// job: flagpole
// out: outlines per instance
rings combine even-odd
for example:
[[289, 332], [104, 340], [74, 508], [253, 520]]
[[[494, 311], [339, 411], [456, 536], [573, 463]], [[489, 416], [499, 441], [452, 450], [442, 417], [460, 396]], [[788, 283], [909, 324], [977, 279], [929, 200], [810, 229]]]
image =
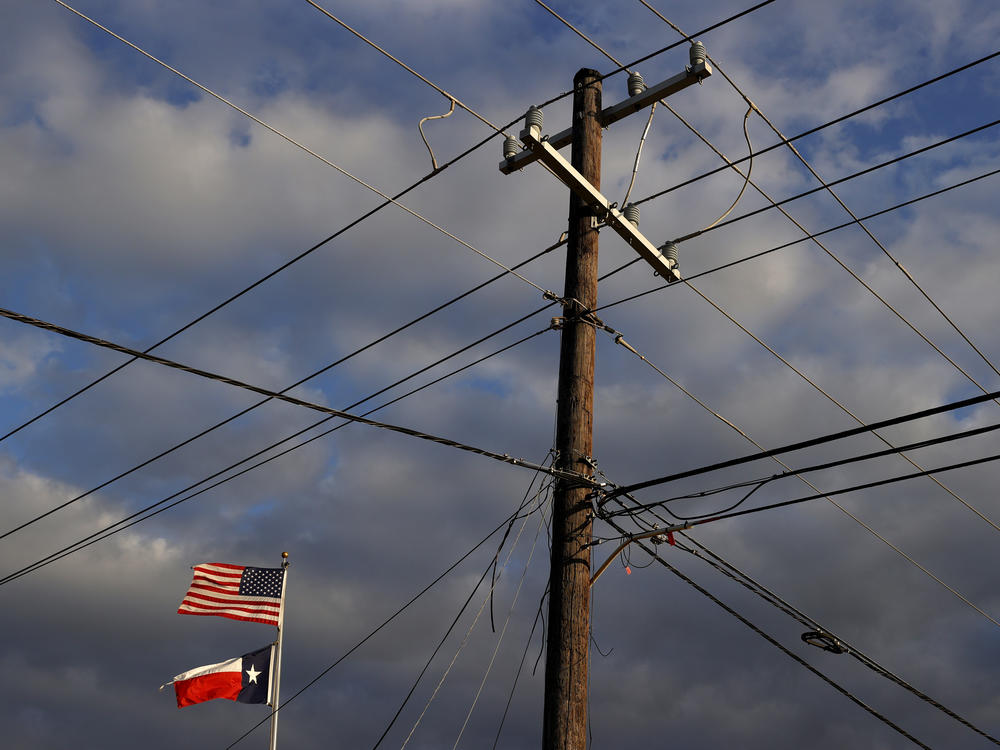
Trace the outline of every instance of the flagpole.
[[271, 678], [272, 689], [271, 694], [271, 704], [272, 708], [270, 730], [269, 750], [276, 750], [277, 744], [277, 733], [280, 681], [283, 635], [284, 604], [287, 586], [288, 552], [282, 552], [282, 568], [284, 572], [282, 580], [281, 599], [277, 629], [278, 630], [274, 662]]

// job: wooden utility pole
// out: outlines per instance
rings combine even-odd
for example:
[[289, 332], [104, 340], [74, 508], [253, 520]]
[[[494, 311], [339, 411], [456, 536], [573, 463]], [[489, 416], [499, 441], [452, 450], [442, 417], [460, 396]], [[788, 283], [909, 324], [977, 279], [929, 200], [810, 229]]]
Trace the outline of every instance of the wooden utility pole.
[[[592, 528], [588, 487], [559, 479], [553, 498], [552, 542], [542, 750], [583, 750], [586, 746], [589, 669], [590, 547]], [[570, 197], [565, 291], [564, 322], [561, 334], [556, 443], [559, 468], [588, 475], [592, 473], [593, 395], [596, 328], [578, 317], [597, 305], [598, 253], [598, 232], [594, 225], [594, 211], [573, 192]], [[571, 163], [596, 190], [600, 190], [602, 128], [600, 122], [602, 85], [598, 71], [583, 68], [575, 75], [572, 122]]]

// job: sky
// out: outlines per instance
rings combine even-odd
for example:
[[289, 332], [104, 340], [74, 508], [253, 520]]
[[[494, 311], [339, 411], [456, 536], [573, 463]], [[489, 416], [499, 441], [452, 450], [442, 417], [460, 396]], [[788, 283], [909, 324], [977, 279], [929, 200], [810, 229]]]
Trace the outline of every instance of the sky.
[[[502, 175], [500, 129], [516, 135], [525, 109], [569, 92], [576, 70], [621, 68], [536, 2], [476, 3], [454, 0], [325, 4], [324, 8], [447, 93], [439, 92], [305, 2], [234, 4], [152, 0], [74, 0], [72, 7], [243, 110], [239, 112], [52, 0], [0, 0], [0, 308], [139, 350], [176, 362], [330, 407], [374, 418], [541, 465], [553, 447], [559, 339], [540, 289], [562, 294], [565, 251], [561, 246], [398, 332], [394, 331], [557, 243], [566, 227], [568, 190], [539, 165]], [[215, 561], [273, 568], [289, 552], [282, 696], [279, 747], [538, 748], [542, 721], [544, 622], [537, 618], [549, 571], [546, 475], [398, 433], [332, 419], [294, 404], [262, 401], [259, 395], [150, 362], [136, 361], [36, 420], [37, 416], [129, 360], [119, 353], [6, 318], [0, 320], [1, 707], [9, 749], [228, 747], [268, 715], [265, 707], [215, 701], [179, 710], [163, 683], [183, 671], [259, 649], [275, 637], [274, 627], [175, 614], [196, 563]], [[666, 286], [640, 261], [600, 283], [598, 316], [645, 360], [601, 330], [597, 334], [594, 452], [602, 481], [623, 486], [999, 389], [1000, 329], [996, 326], [1000, 177], [988, 177], [806, 242], [807, 236], [988, 173], [1000, 166], [995, 126], [834, 186], [790, 202], [680, 243], [680, 272], [693, 283]], [[588, 747], [908, 748], [913, 742], [844, 695], [845, 691], [928, 747], [985, 748], [990, 741], [854, 659], [803, 643], [805, 626], [690, 553], [694, 542], [656, 548], [668, 568], [634, 545], [593, 586]], [[687, 534], [897, 676], [989, 734], [1000, 737], [1000, 619], [997, 464], [977, 466], [706, 524]], [[997, 52], [1000, 12], [991, 2], [777, 0], [701, 36], [716, 73], [655, 109], [630, 198], [641, 206], [640, 229], [655, 245], [708, 227], [732, 205], [746, 179], [729, 169], [642, 201], [716, 168], [738, 158], [791, 137]], [[997, 120], [1000, 58], [993, 58], [794, 142], [814, 176], [787, 146], [760, 155], [730, 219], [896, 158]], [[551, 3], [550, 7], [624, 65], [683, 41], [635, 67], [651, 85], [685, 70], [688, 43], [639, 1]], [[644, 110], [603, 131], [602, 192], [623, 201], [648, 116]], [[997, 404], [987, 403], [886, 429], [895, 446], [995, 424]], [[784, 469], [766, 460], [637, 491], [641, 504], [768, 477]], [[898, 454], [803, 475], [823, 493], [918, 471]], [[750, 7], [750, 2], [670, 3], [649, 3], [690, 35]], [[907, 452], [923, 470], [996, 454], [989, 433]], [[781, 457], [796, 469], [886, 448], [868, 433]], [[817, 493], [793, 477], [763, 485], [740, 510]], [[739, 501], [746, 488], [671, 502], [677, 515], [712, 514]], [[605, 275], [636, 257], [616, 234], [601, 231], [600, 270]], [[662, 509], [615, 518], [630, 534], [673, 519]], [[544, 106], [546, 134], [570, 127], [570, 97]], [[594, 568], [614, 552], [619, 532], [598, 519]], [[605, 107], [627, 97], [625, 72], [602, 81]], [[266, 747], [266, 722], [235, 747]], [[101, 532], [137, 512], [139, 522], [104, 539]], [[56, 560], [49, 557], [97, 534], [95, 543]], [[398, 202], [360, 218], [424, 178]], [[835, 681], [841, 693], [789, 654]]]

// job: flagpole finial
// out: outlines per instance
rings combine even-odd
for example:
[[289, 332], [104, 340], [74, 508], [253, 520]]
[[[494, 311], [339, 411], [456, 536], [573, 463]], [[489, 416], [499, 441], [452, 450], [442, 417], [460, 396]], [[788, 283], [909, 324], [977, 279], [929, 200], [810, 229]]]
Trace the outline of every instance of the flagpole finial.
[[287, 559], [289, 555], [290, 554], [286, 551], [282, 551], [281, 555], [283, 559]]

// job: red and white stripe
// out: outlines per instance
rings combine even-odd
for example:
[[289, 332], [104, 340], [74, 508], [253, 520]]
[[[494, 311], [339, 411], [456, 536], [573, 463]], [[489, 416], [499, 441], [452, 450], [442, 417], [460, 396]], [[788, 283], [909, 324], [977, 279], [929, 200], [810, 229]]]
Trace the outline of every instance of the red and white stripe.
[[175, 676], [173, 680], [178, 708], [218, 698], [236, 700], [241, 690], [242, 680], [242, 656], [219, 663], [199, 667]]
[[240, 582], [245, 566], [221, 563], [206, 563], [194, 566], [194, 578], [178, 610], [178, 614], [224, 616], [232, 619], [278, 625], [281, 605], [281, 599], [273, 597], [240, 595], [239, 590]]

